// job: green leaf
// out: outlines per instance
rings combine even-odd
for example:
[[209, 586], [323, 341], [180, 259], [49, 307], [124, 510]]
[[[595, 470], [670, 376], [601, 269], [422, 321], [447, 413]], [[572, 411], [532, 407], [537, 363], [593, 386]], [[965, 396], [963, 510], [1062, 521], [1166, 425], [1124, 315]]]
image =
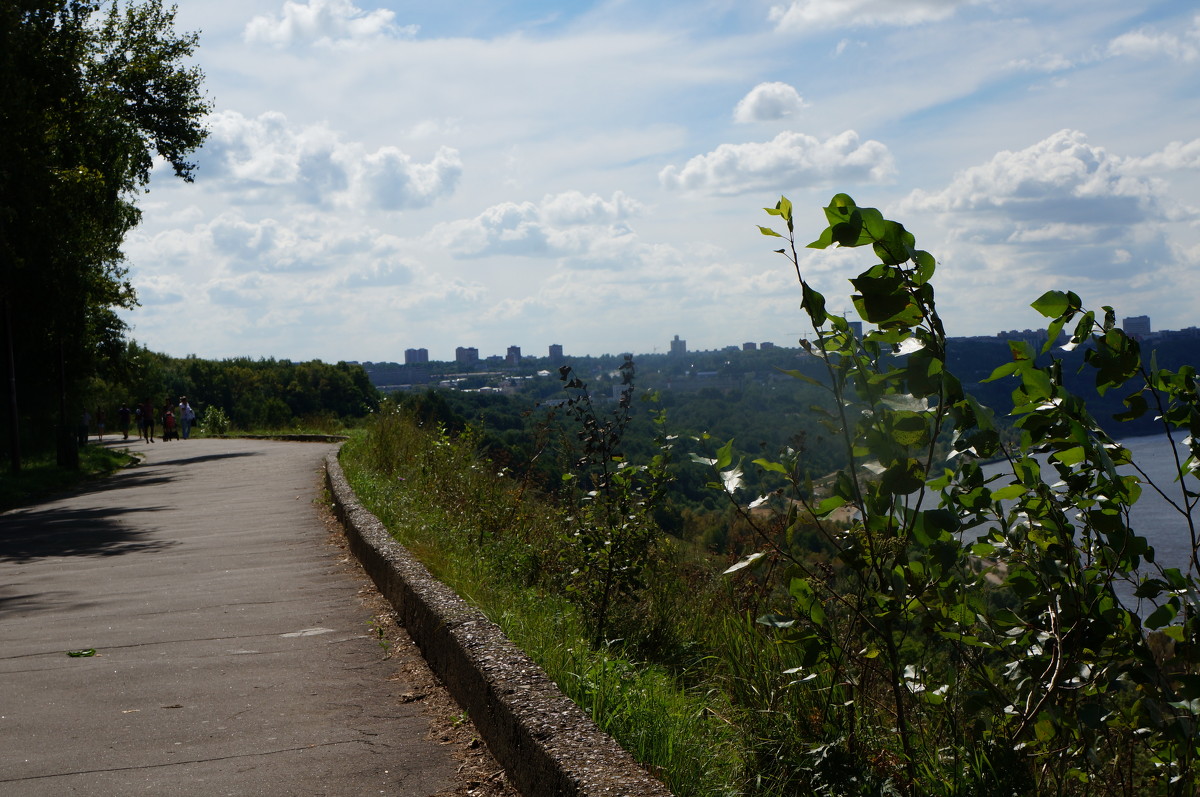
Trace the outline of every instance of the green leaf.
[[736, 572], [753, 565], [767, 555], [765, 552], [756, 552], [746, 557], [723, 571], [721, 575], [728, 575]]
[[724, 470], [730, 466], [733, 460], [733, 439], [731, 439], [718, 449], [716, 459], [713, 466], [718, 470]]
[[821, 601], [806, 578], [792, 578], [789, 584], [789, 592], [795, 601], [797, 609], [802, 613], [806, 614], [813, 623], [819, 625], [825, 623], [826, 617]]
[[1056, 733], [1054, 725], [1049, 719], [1039, 719], [1034, 726], [1034, 731], [1038, 740], [1042, 742], [1047, 742], [1053, 739]]
[[914, 275], [914, 282], [919, 285], [927, 284], [935, 272], [936, 266], [936, 262], [934, 257], [928, 252], [922, 250], [916, 252], [913, 259], [916, 264], [916, 272]]
[[863, 234], [861, 214], [855, 211], [844, 221], [832, 225], [831, 229], [834, 241], [840, 246], [847, 247], [856, 247], [867, 243], [871, 240]]
[[1159, 607], [1146, 618], [1145, 623], [1146, 627], [1152, 629], [1158, 629], [1168, 625], [1174, 619], [1178, 612], [1178, 606], [1170, 602]]
[[799, 370], [789, 370], [779, 369], [781, 373], [792, 377], [813, 385], [823, 387], [824, 385], [817, 379]]
[[898, 265], [905, 262], [911, 258], [913, 254], [912, 243], [914, 239], [901, 224], [893, 221], [885, 221], [882, 235], [878, 237], [873, 245], [873, 250], [883, 263], [889, 265]]
[[1073, 466], [1083, 461], [1086, 457], [1086, 452], [1082, 446], [1077, 446], [1054, 453], [1054, 459], [1067, 466]]
[[893, 495], [906, 495], [915, 492], [923, 487], [926, 474], [924, 469], [920, 462], [912, 457], [899, 461], [885, 471], [881, 478], [881, 485], [885, 490]]
[[777, 472], [786, 475], [790, 472], [788, 470], [783, 464], [761, 458], [752, 460], [753, 464], [758, 465], [765, 470], [773, 472]]
[[1126, 398], [1123, 403], [1128, 407], [1127, 411], [1114, 414], [1112, 417], [1116, 420], [1124, 422], [1136, 419], [1144, 415], [1149, 409], [1148, 403], [1140, 391]]
[[1070, 305], [1067, 295], [1060, 291], [1052, 290], [1045, 293], [1030, 305], [1045, 317], [1056, 318], [1064, 314]]
[[774, 237], [778, 237], [783, 238], [784, 236], [770, 228], [759, 225], [758, 224], [758, 228], [763, 235]]
[[1057, 318], [1047, 327], [1047, 339], [1040, 352], [1044, 354], [1051, 350], [1057, 342], [1061, 334], [1063, 328], [1066, 322], [1066, 318]]
[[[951, 511], [944, 509], [934, 509], [932, 510], [924, 510], [916, 515], [913, 528], [914, 538], [923, 545], [929, 546], [948, 535], [958, 530], [958, 517]], [[914, 561], [910, 566], [918, 564]]]
[[1025, 494], [1027, 490], [1026, 486], [1019, 484], [1015, 484], [991, 491], [991, 497], [995, 500], [1011, 500], [1019, 497]]
[[67, 651], [66, 654], [71, 657], [92, 657], [96, 655], [96, 649], [82, 649], [80, 650], [75, 650]]
[[817, 517], [825, 517], [837, 509], [846, 505], [850, 502], [846, 498], [834, 495], [827, 498], [821, 501], [816, 508], [815, 513]]
[[1013, 361], [1004, 364], [994, 369], [991, 375], [982, 381], [986, 383], [1014, 374], [1019, 368], [1019, 363]]
[[825, 308], [825, 299], [823, 295], [809, 287], [806, 282], [801, 284], [802, 292], [802, 308], [808, 313], [815, 327], [820, 327], [826, 321], [827, 315]]
[[788, 224], [790, 230], [792, 226], [793, 212], [793, 206], [788, 198], [781, 196], [776, 207], [779, 214]]
[[[819, 249], [825, 249], [833, 245], [834, 241], [832, 228], [826, 228], [821, 234], [818, 239], [806, 245], [806, 248]], [[784, 250], [778, 250], [782, 252]]]

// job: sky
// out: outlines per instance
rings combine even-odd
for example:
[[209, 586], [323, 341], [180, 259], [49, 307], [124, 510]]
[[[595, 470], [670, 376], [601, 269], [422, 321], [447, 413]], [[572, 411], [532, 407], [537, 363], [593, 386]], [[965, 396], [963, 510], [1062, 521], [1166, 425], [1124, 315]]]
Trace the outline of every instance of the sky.
[[[510, 345], [537, 357], [559, 343], [568, 355], [663, 352], [676, 334], [695, 351], [752, 341], [791, 346], [809, 335], [794, 269], [758, 230], [781, 195], [794, 202], [798, 242], [814, 241], [826, 224], [821, 208], [840, 191], [904, 224], [937, 259], [936, 298], [950, 336], [1045, 326], [1028, 304], [1048, 289], [1075, 290], [1089, 307], [1114, 306], [1118, 316], [1149, 315], [1156, 330], [1200, 326], [1200, 11], [1194, 1], [1068, 0], [678, 0], [396, 2], [387, 0], [206, 0], [180, 4], [175, 26], [201, 35], [196, 56], [213, 109], [194, 184], [157, 168], [124, 253], [141, 306], [122, 314], [139, 344], [176, 356], [401, 361], [407, 348], [426, 348], [433, 360], [452, 360], [457, 345], [502, 355]], [[802, 250], [800, 268], [834, 311], [853, 314], [848, 279], [874, 263], [867, 250]]]

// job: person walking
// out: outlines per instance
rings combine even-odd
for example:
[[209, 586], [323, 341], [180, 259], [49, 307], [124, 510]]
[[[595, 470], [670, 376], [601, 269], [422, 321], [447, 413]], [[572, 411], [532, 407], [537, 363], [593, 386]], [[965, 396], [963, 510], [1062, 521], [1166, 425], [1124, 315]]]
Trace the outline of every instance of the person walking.
[[123, 439], [127, 440], [132, 412], [124, 401], [118, 409], [118, 421], [120, 429], [123, 435]]
[[154, 443], [154, 436], [155, 420], [154, 422], [155, 410], [153, 404], [148, 398], [142, 404], [140, 408], [143, 424], [143, 429], [145, 441], [149, 443]]
[[182, 439], [187, 440], [189, 436], [190, 429], [196, 419], [196, 414], [188, 401], [187, 396], [181, 396], [178, 408], [178, 419], [182, 435]]
[[77, 428], [77, 443], [81, 447], [86, 445], [89, 437], [92, 418], [91, 414], [84, 408], [80, 416], [79, 424]]

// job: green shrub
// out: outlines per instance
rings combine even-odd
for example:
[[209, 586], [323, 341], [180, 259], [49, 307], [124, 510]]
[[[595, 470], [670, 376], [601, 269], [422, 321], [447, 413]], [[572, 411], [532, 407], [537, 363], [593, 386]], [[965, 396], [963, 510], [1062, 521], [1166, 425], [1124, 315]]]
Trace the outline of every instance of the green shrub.
[[210, 406], [205, 411], [200, 425], [201, 431], [206, 434], [218, 436], [227, 434], [230, 428], [230, 421], [226, 413], [220, 407]]

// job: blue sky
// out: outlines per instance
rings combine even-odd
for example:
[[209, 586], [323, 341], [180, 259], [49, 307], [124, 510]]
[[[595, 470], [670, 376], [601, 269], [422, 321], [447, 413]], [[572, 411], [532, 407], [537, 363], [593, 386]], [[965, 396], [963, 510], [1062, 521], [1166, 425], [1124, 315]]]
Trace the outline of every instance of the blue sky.
[[[500, 354], [511, 344], [538, 355], [557, 342], [570, 354], [663, 351], [676, 333], [697, 350], [756, 340], [792, 346], [805, 333], [794, 274], [754, 225], [770, 222], [761, 209], [786, 194], [797, 207], [798, 235], [809, 241], [823, 228], [821, 207], [840, 190], [904, 223], [939, 260], [938, 299], [951, 335], [987, 334], [1040, 324], [1028, 303], [1048, 288], [1073, 289], [1091, 306], [1114, 305], [1119, 316], [1149, 314], [1156, 329], [1200, 324], [1200, 12], [1193, 3], [1114, 0], [760, 0], [641, 3], [458, 2], [453, 4], [351, 0], [208, 0], [179, 8], [178, 27], [202, 33], [198, 57], [214, 109], [195, 184], [185, 185], [161, 169], [143, 200], [144, 223], [127, 241], [128, 264], [143, 304], [126, 316], [139, 343], [174, 354], [402, 361], [404, 348], [425, 347], [433, 359], [451, 359], [456, 345]], [[870, 264], [863, 252], [805, 252], [805, 273], [837, 310], [850, 310], [848, 278]]]

